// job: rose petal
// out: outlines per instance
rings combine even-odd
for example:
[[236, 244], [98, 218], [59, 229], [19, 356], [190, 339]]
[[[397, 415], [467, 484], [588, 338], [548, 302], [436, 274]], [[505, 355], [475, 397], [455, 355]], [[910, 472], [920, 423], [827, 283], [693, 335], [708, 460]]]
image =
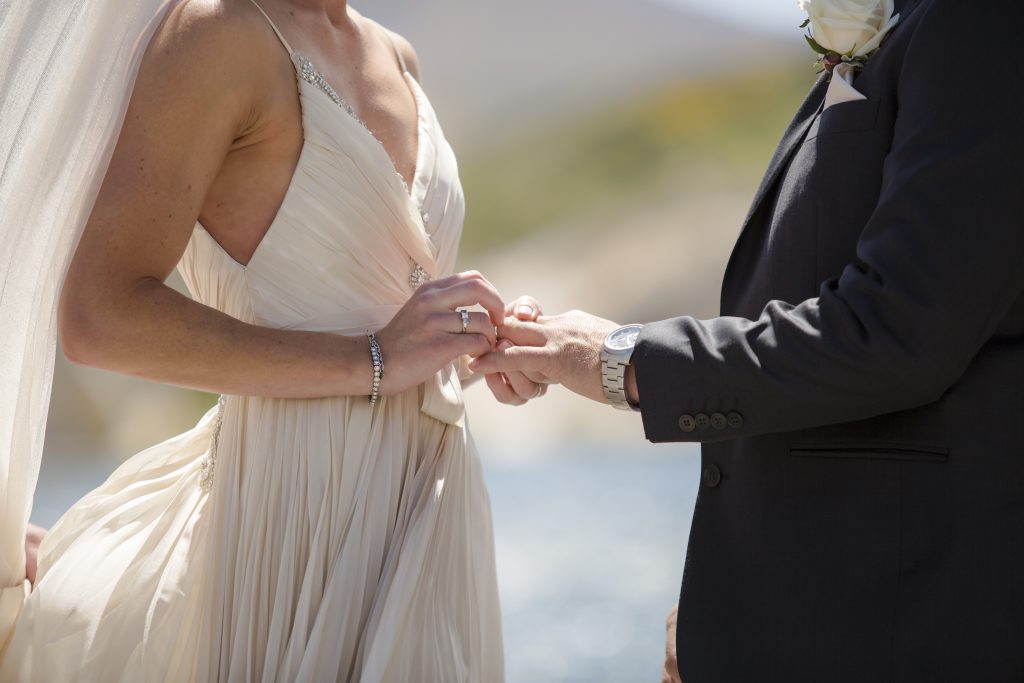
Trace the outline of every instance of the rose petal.
[[848, 55], [871, 38], [875, 32], [873, 28], [862, 22], [841, 19], [824, 18], [812, 23], [812, 32], [816, 40], [825, 48], [842, 55]]
[[899, 15], [894, 15], [882, 30], [877, 32], [870, 40], [866, 41], [864, 45], [858, 47], [856, 51], [852, 56], [857, 57], [867, 56], [876, 50], [890, 31], [895, 27], [899, 20]]

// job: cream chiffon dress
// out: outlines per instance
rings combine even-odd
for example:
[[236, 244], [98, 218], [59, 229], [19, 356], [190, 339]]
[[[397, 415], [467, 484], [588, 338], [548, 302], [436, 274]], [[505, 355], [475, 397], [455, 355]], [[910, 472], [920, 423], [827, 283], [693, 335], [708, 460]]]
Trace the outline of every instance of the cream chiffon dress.
[[[295, 400], [226, 395], [191, 430], [132, 457], [60, 519], [43, 541], [38, 581], [21, 614], [0, 671], [0, 681], [408, 681], [417, 683], [503, 680], [503, 654], [489, 502], [476, 450], [467, 431], [458, 375], [451, 366], [423, 385], [370, 406], [366, 396]], [[383, 327], [423, 280], [452, 272], [465, 209], [456, 163], [426, 96], [401, 63], [418, 108], [418, 151], [414, 182], [407, 188], [382, 145], [352, 113], [306, 57], [293, 51], [271, 23], [295, 64], [304, 131], [303, 148], [285, 199], [264, 240], [246, 267], [234, 261], [198, 223], [178, 268], [195, 300], [256, 325], [357, 335]]]

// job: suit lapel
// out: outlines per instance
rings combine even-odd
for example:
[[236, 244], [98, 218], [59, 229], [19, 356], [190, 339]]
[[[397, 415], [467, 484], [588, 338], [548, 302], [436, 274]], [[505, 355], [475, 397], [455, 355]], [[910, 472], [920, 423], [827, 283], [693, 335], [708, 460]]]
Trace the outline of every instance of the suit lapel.
[[784, 134], [771, 160], [768, 168], [756, 193], [729, 260], [724, 276], [721, 297], [721, 305], [723, 313], [730, 308], [729, 303], [732, 299], [730, 283], [735, 282], [732, 274], [740, 265], [744, 239], [749, 236], [759, 210], [774, 187], [780, 175], [814, 121], [823, 103], [828, 81], [826, 74], [822, 74], [811, 90]]
[[[743, 225], [744, 232], [772, 188], [776, 180], [812, 124], [823, 102], [829, 79], [828, 74], [822, 73], [798, 111], [795, 117], [785, 132], [779, 146], [770, 162], [768, 169], [756, 193], [751, 207]], [[920, 0], [896, 0], [895, 7], [901, 17], [893, 32], [901, 27], [914, 9], [920, 4]]]
[[[829, 79], [827, 74], [822, 73], [802, 104], [793, 120], [785, 132], [756, 193], [727, 266], [723, 283], [721, 304], [724, 312], [735, 297], [730, 283], [734, 282], [733, 272], [741, 266], [744, 239], [749, 237], [755, 224], [760, 223], [757, 219], [760, 210], [769, 196], [774, 195], [779, 178], [820, 112], [828, 85]], [[893, 33], [899, 30], [906, 22], [912, 12], [924, 3], [919, 0], [896, 0], [895, 5], [896, 12], [900, 14], [900, 20], [894, 29]], [[882, 46], [883, 50], [891, 35]]]
[[756, 193], [750, 209], [743, 225], [744, 232], [765, 199], [776, 180], [812, 124], [823, 103], [828, 81], [827, 74], [823, 73], [813, 87], [784, 134], [780, 143], [774, 154], [764, 177]]

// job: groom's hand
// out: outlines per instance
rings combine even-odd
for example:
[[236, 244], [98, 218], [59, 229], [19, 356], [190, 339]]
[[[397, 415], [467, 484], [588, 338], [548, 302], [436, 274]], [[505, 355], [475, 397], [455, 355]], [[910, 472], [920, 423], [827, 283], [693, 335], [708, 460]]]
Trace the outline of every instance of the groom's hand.
[[[547, 390], [547, 384], [538, 381], [517, 370], [501, 373], [490, 373], [485, 375], [485, 379], [491, 392], [500, 403], [517, 406], [523, 405], [530, 400], [543, 396]], [[532, 323], [543, 313], [540, 305], [533, 297], [523, 296], [506, 305], [505, 316]], [[514, 345], [510, 340], [501, 340], [496, 347], [500, 350], [507, 350]]]
[[661, 683], [681, 683], [681, 679], [678, 668], [676, 641], [678, 606], [674, 606], [667, 618], [666, 623], [666, 639], [665, 648], [666, 660], [663, 669]]
[[[546, 383], [560, 383], [576, 393], [603, 403], [605, 399], [601, 379], [600, 354], [605, 337], [620, 325], [580, 311], [552, 316], [539, 316], [533, 323], [509, 317], [498, 330], [499, 344], [496, 351], [483, 355], [471, 362], [470, 366], [476, 373], [500, 373], [521, 372], [534, 380]], [[502, 344], [500, 340], [506, 340], [513, 345]]]

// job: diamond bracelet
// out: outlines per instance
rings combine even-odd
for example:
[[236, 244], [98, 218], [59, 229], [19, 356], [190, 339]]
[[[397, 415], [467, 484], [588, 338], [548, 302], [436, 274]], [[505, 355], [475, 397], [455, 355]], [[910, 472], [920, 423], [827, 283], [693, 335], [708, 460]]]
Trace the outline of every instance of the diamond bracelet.
[[380, 386], [384, 371], [383, 361], [381, 351], [379, 346], [372, 331], [368, 331], [367, 336], [369, 340], [371, 357], [373, 365], [373, 377], [371, 393], [369, 399], [371, 406], [375, 405], [379, 397]]

